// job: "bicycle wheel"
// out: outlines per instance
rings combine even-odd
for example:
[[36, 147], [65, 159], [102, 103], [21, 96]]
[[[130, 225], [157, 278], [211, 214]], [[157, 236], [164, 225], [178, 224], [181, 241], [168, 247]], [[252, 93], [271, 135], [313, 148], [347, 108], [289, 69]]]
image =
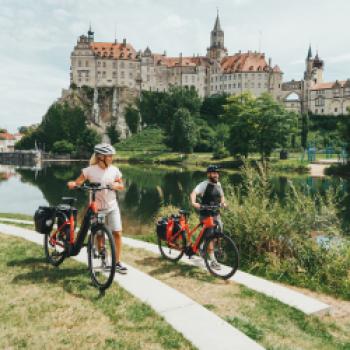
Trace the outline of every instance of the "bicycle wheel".
[[186, 239], [185, 234], [186, 233], [182, 232], [181, 233], [176, 235], [175, 238], [171, 238], [169, 241], [165, 240], [162, 240], [158, 235], [158, 246], [162, 256], [166, 259], [175, 262], [179, 260], [183, 256], [185, 247], [186, 247]]
[[[221, 233], [217, 233], [207, 239], [205, 243], [203, 248], [203, 252], [205, 264], [210, 273], [215, 276], [223, 279], [227, 279], [234, 275], [238, 268], [239, 262], [239, 253], [237, 248], [235, 244], [231, 238], [225, 234]], [[210, 252], [214, 253], [215, 261], [211, 260], [210, 256]]]
[[88, 263], [90, 274], [93, 284], [101, 290], [107, 289], [113, 281], [115, 273], [116, 257], [114, 239], [110, 230], [104, 226], [99, 226], [93, 229], [89, 237], [87, 251], [88, 249]]
[[54, 244], [50, 241], [50, 237], [51, 233], [48, 233], [44, 235], [44, 250], [46, 259], [51, 265], [55, 266], [59, 266], [64, 260], [66, 256], [66, 251], [65, 247], [66, 243], [63, 239], [59, 238], [62, 236], [59, 234], [57, 235], [56, 240], [56, 244]]

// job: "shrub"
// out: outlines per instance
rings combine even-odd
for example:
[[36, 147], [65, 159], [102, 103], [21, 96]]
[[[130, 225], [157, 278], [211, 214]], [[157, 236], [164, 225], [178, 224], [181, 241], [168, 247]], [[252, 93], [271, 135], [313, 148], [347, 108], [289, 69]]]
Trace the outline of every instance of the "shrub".
[[267, 176], [263, 169], [259, 166], [258, 171], [245, 165], [242, 174], [244, 183], [236, 188], [225, 189], [229, 209], [222, 214], [226, 230], [238, 244], [241, 254], [243, 268], [268, 277], [325, 292], [350, 299], [350, 278], [348, 274], [350, 267], [350, 244], [343, 237], [338, 244], [324, 245], [317, 243], [312, 236], [318, 234], [332, 238], [342, 235], [341, 224], [337, 214], [335, 194], [330, 191], [323, 196], [317, 195], [313, 197], [309, 194], [295, 189], [290, 182], [285, 198], [281, 199], [273, 195]]
[[53, 145], [52, 152], [54, 153], [63, 154], [72, 153], [74, 149], [74, 145], [68, 141], [66, 140], [59, 140], [61, 141], [56, 141]]

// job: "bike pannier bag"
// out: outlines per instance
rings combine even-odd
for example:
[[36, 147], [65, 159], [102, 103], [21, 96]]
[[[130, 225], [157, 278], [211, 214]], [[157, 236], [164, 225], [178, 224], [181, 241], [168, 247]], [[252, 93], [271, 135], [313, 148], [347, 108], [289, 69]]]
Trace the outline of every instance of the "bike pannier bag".
[[46, 234], [50, 232], [52, 229], [54, 222], [55, 208], [51, 207], [47, 207], [39, 206], [34, 215], [35, 229], [38, 232], [42, 234]]
[[156, 227], [157, 235], [161, 240], [166, 240], [166, 235], [168, 219], [165, 217], [161, 218], [163, 219], [158, 220]]

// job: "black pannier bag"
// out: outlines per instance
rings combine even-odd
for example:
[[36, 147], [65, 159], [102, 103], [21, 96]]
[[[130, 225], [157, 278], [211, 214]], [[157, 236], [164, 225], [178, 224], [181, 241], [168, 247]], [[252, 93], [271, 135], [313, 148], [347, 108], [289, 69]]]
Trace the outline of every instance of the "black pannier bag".
[[168, 219], [167, 217], [163, 217], [162, 219], [158, 220], [156, 227], [157, 236], [162, 240], [166, 240], [166, 235]]
[[55, 215], [55, 208], [53, 207], [49, 207], [39, 206], [34, 215], [35, 229], [38, 233], [45, 234], [49, 233], [52, 229], [54, 223]]

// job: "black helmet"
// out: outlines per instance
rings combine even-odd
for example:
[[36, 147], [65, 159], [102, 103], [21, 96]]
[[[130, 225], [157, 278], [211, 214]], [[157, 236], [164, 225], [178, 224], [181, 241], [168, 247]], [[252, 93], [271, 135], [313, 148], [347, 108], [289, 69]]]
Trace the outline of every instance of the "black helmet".
[[216, 165], [209, 165], [207, 168], [207, 173], [212, 172], [219, 172], [219, 167]]

